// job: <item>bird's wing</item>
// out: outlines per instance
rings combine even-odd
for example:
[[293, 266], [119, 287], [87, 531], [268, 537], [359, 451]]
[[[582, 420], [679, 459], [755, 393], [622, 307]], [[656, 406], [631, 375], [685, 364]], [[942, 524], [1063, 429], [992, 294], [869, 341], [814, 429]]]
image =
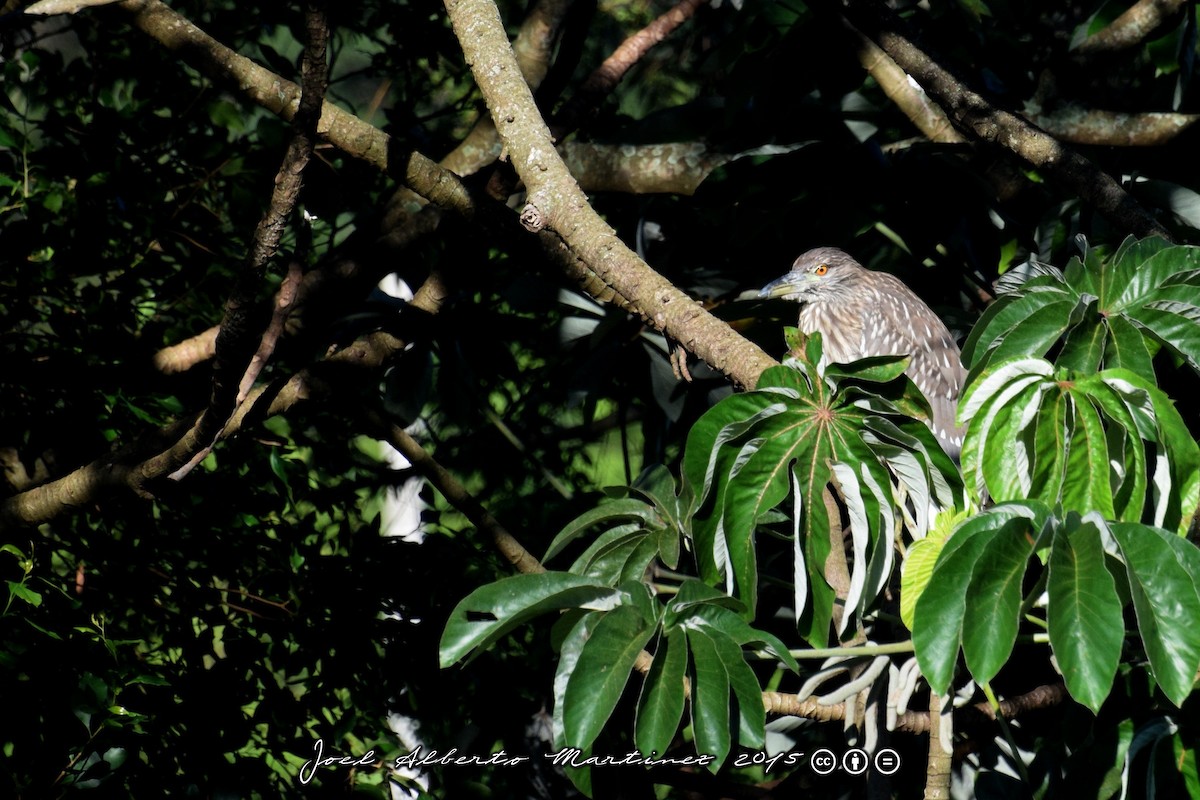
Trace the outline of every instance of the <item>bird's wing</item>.
[[908, 373], [930, 400], [936, 397], [956, 400], [965, 376], [958, 346], [941, 319], [913, 293], [896, 279], [888, 291], [875, 293], [868, 306], [860, 336], [860, 346], [863, 356], [892, 355], [910, 355], [911, 361]]

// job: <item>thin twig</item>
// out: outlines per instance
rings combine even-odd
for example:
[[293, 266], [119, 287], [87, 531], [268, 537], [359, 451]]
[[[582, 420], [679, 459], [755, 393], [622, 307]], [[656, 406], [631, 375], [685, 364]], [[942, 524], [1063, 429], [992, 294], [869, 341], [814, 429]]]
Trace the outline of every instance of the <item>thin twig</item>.
[[[328, 31], [323, 11], [313, 3], [306, 8], [307, 42], [302, 63], [303, 86], [298, 109], [293, 121], [294, 132], [276, 176], [269, 206], [256, 228], [246, 264], [236, 278], [214, 346], [212, 389], [209, 404], [193, 428], [186, 432], [174, 446], [148, 460], [152, 472], [169, 474], [172, 479], [180, 479], [211, 450], [233, 412], [245, 397], [243, 387], [262, 367], [275, 343], [256, 326], [253, 313], [268, 264], [274, 257], [303, 185], [303, 173], [311, 157], [317, 138], [317, 127], [327, 82], [326, 50]], [[144, 483], [137, 478], [145, 472], [136, 469], [134, 489], [144, 492]]]
[[537, 558], [528, 552], [479, 502], [458, 480], [401, 427], [387, 422], [376, 412], [370, 411], [367, 415], [368, 420], [376, 427], [386, 432], [386, 439], [394, 447], [446, 498], [449, 503], [459, 510], [479, 529], [489, 534], [501, 554], [522, 573], [531, 574], [542, 573], [546, 571]]
[[577, 92], [565, 103], [554, 119], [556, 137], [559, 138], [581, 126], [588, 117], [595, 114], [603, 101], [615, 88], [625, 75], [645, 54], [693, 16], [707, 0], [681, 0], [676, 5], [643, 28], [623, 41], [588, 77]]

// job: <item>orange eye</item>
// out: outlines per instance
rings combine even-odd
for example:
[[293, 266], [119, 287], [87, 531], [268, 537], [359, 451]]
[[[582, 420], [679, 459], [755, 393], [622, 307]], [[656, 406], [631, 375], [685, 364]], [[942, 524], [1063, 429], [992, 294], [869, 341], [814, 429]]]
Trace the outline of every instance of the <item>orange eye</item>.
[[828, 266], [822, 263], [813, 270], [814, 274], [818, 276], [824, 276], [828, 271]]

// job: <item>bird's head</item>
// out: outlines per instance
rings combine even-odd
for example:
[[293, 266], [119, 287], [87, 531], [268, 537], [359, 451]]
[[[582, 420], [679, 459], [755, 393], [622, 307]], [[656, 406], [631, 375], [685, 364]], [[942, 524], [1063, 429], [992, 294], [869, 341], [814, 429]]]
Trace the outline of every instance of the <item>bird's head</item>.
[[823, 247], [810, 250], [798, 257], [787, 274], [763, 287], [758, 294], [763, 298], [782, 298], [804, 302], [809, 302], [834, 298], [853, 291], [866, 270], [848, 254], [838, 248]]

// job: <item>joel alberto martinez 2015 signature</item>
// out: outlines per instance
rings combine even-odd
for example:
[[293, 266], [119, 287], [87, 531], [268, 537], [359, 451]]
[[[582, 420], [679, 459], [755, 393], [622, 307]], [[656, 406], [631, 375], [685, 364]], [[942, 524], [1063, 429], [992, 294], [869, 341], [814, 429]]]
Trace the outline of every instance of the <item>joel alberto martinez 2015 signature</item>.
[[[409, 753], [394, 760], [392, 768], [398, 770], [402, 768], [414, 769], [425, 766], [516, 766], [530, 761], [529, 756], [510, 756], [504, 750], [485, 756], [470, 754], [459, 755], [456, 747], [441, 755], [434, 749], [425, 754], [419, 746]], [[582, 751], [575, 748], [564, 748], [555, 753], [547, 753], [542, 756], [560, 766], [611, 766], [641, 764], [652, 765], [678, 764], [707, 766], [716, 757], [711, 755], [686, 756], [674, 758], [645, 757], [635, 751], [621, 756], [583, 756]], [[301, 784], [308, 784], [315, 775], [317, 769], [327, 767], [360, 767], [375, 766], [378, 760], [372, 750], [360, 757], [348, 756], [325, 756], [323, 740], [318, 738], [314, 746], [315, 757], [301, 767], [299, 778]]]
[[[393, 769], [407, 768], [412, 769], [423, 766], [514, 766], [530, 761], [528, 756], [511, 756], [502, 750], [497, 753], [486, 756], [471, 755], [457, 755], [457, 748], [453, 748], [444, 755], [439, 755], [435, 749], [424, 755], [422, 748], [418, 747], [407, 755], [396, 758], [392, 765]], [[318, 739], [314, 745], [315, 757], [306, 762], [301, 768], [298, 776], [301, 784], [307, 784], [313, 779], [318, 768], [333, 767], [374, 767], [379, 760], [372, 749], [362, 756], [325, 756], [323, 739]]]

